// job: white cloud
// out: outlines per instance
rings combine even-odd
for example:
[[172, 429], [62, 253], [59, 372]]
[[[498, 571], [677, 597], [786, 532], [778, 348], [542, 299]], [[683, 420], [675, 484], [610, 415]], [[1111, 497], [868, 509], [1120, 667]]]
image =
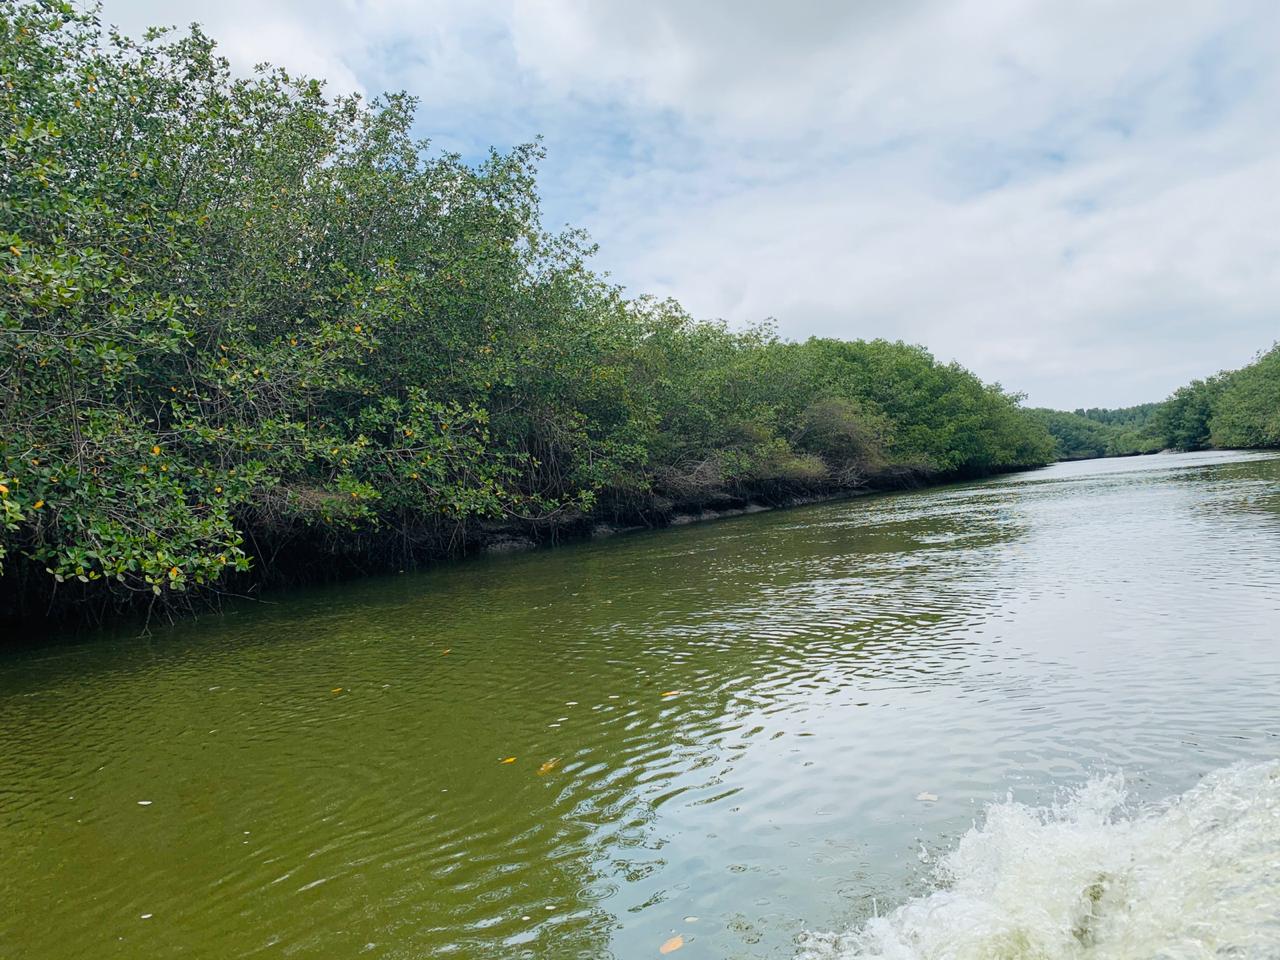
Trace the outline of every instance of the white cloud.
[[423, 98], [422, 133], [463, 151], [547, 134], [546, 188], [551, 219], [585, 223], [602, 245], [601, 263], [635, 290], [674, 294], [699, 314], [747, 322], [774, 315], [786, 334], [905, 337], [1030, 395], [1033, 402], [1068, 406], [1156, 399], [1187, 378], [1239, 363], [1280, 335], [1276, 176], [1280, 173], [1280, 70], [1271, 48], [1280, 31], [1280, 6], [1265, 0], [1210, 5], [1193, 0], [1058, 3], [993, 0], [899, 4], [860, 2], [513, 0], [488, 4], [407, 0], [194, 4], [107, 0], [106, 16], [134, 29], [147, 22], [201, 19], [240, 67], [263, 58], [326, 77], [340, 89], [406, 88]]

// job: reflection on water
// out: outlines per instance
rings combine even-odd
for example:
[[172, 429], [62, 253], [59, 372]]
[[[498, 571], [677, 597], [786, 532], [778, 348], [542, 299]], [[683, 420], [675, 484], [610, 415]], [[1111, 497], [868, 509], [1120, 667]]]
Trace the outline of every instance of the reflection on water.
[[993, 798], [1044, 804], [1061, 788], [1122, 768], [1135, 802], [1183, 792], [1207, 772], [1237, 760], [1275, 758], [1280, 741], [1280, 563], [1280, 459], [1236, 454], [1196, 454], [1070, 464], [975, 484], [748, 517], [278, 597], [141, 638], [119, 635], [7, 654], [0, 669], [0, 956], [651, 957], [673, 935], [685, 938], [680, 957], [791, 957], [808, 930], [847, 930], [931, 888], [935, 855], [956, 843]]

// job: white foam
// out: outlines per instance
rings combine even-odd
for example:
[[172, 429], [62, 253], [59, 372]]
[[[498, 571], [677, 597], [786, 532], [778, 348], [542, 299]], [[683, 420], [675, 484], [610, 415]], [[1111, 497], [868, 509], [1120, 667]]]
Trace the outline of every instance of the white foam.
[[1234, 766], [1213, 773], [1186, 794], [1158, 808], [1127, 814], [1123, 778], [1115, 776], [1094, 780], [1054, 808], [1034, 808], [1010, 801], [988, 807], [984, 825], [973, 827], [938, 865], [938, 889], [844, 934], [808, 934], [800, 949], [803, 960], [850, 960], [855, 957], [906, 960], [1160, 960], [1280, 958], [1280, 762]]

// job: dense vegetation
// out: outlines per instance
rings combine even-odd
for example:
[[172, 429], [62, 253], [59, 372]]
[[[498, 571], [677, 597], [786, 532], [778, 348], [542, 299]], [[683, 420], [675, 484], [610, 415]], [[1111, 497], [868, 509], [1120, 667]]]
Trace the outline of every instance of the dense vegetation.
[[902, 342], [781, 341], [767, 328], [742, 331], [692, 319], [673, 302], [628, 298], [588, 268], [592, 248], [581, 234], [542, 229], [534, 176], [540, 150], [528, 145], [472, 165], [411, 138], [415, 101], [401, 94], [374, 100], [326, 96], [320, 84], [271, 69], [236, 79], [202, 33], [128, 40], [66, 3], [0, 1], [0, 549], [0, 608], [12, 615], [85, 599], [97, 607], [138, 597], [168, 602], [230, 582], [239, 586], [291, 570], [364, 569], [461, 548], [492, 526], [542, 533], [603, 518], [659, 519], [679, 506], [751, 497], [777, 498], [878, 483], [973, 475], [1049, 461], [1053, 441], [1013, 396]]
[[1273, 448], [1280, 447], [1280, 343], [1255, 358], [1254, 362], [1236, 371], [1226, 371], [1181, 387], [1163, 402], [1113, 410], [1097, 409], [1077, 410], [1073, 413], [1043, 409], [1032, 410], [1055, 438], [1057, 456], [1061, 459], [1130, 455], [1168, 449], [1176, 450]]
[[1168, 446], [1154, 430], [1155, 417], [1161, 405], [1157, 403], [1148, 403], [1128, 408], [1109, 409], [1099, 408], [1079, 409], [1069, 412], [1038, 408], [1032, 412], [1046, 427], [1056, 442], [1057, 459], [1068, 460], [1131, 455], [1155, 452]]
[[1076, 413], [1095, 422], [1124, 429], [1142, 430], [1150, 425], [1161, 405], [1155, 401], [1125, 408], [1098, 408], [1076, 409]]
[[1065, 460], [1110, 456], [1124, 456], [1168, 449], [1175, 450], [1280, 448], [1280, 343], [1259, 354], [1252, 363], [1238, 370], [1222, 372], [1179, 388], [1166, 401], [1119, 409], [1079, 409], [1071, 413], [1046, 409], [1031, 410], [1056, 440], [1055, 456]]
[[1228, 448], [1280, 448], [1280, 343], [1240, 370], [1221, 373], [1204, 380], [1198, 380], [1177, 390], [1161, 407], [1156, 417], [1157, 428], [1169, 447], [1191, 450], [1211, 447]]

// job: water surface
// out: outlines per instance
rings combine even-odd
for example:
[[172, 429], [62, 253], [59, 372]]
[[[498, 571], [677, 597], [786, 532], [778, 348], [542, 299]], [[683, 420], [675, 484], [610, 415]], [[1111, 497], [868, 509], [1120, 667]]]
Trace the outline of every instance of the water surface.
[[123, 631], [0, 654], [0, 957], [127, 957], [646, 958], [679, 935], [681, 958], [790, 958], [800, 950], [847, 956], [867, 946], [810, 934], [849, 931], [902, 905], [930, 903], [936, 865], [996, 800], [1005, 812], [1051, 802], [1064, 791], [1122, 770], [1131, 807], [1179, 794], [1230, 763], [1280, 758], [1280, 458], [1218, 452], [1085, 462], [919, 493], [862, 498], [282, 595], [139, 637]]

